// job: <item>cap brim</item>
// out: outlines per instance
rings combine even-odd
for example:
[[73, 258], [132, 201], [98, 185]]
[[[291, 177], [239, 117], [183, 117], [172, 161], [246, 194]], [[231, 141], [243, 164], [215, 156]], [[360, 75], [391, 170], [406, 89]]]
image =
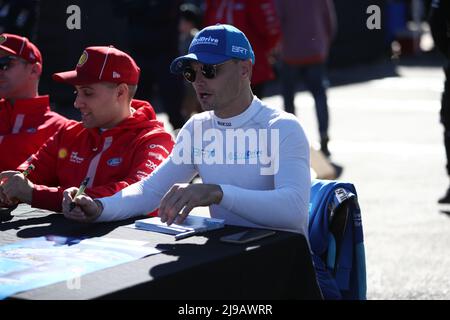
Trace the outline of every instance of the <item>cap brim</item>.
[[5, 46], [1, 45], [0, 46], [0, 50], [2, 50], [8, 53], [13, 55], [17, 55], [17, 53], [11, 49]]
[[170, 67], [170, 71], [175, 74], [181, 73], [186, 66], [190, 61], [197, 61], [203, 64], [219, 64], [231, 59], [233, 58], [228, 56], [222, 55], [216, 55], [216, 54], [197, 52], [199, 53], [192, 53], [179, 57], [172, 61]]
[[80, 78], [78, 75], [76, 70], [73, 70], [69, 71], [52, 74], [52, 79], [57, 82], [65, 83], [73, 85], [80, 85], [92, 83], [92, 80], [84, 79]]

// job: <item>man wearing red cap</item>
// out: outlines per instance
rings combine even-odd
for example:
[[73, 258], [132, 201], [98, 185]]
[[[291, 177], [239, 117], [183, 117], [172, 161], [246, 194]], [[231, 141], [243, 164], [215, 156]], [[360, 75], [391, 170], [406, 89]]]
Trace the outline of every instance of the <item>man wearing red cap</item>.
[[162, 123], [156, 120], [155, 112], [148, 102], [133, 99], [139, 79], [140, 69], [129, 55], [113, 47], [90, 47], [85, 49], [79, 60], [75, 70], [53, 74], [54, 81], [67, 83], [75, 86], [76, 90], [75, 108], [81, 111], [82, 122], [70, 121], [56, 135], [51, 138], [31, 157], [20, 166], [21, 171], [33, 164], [35, 168], [27, 177], [16, 171], [8, 171], [0, 174], [0, 179], [6, 180], [0, 188], [0, 201], [12, 204], [17, 200], [30, 204], [35, 207], [61, 212], [63, 190], [69, 187], [78, 186], [84, 181], [88, 180], [85, 193], [94, 197], [111, 195], [129, 185], [149, 175], [169, 154], [174, 146], [171, 135], [165, 131]]
[[42, 58], [38, 48], [25, 37], [5, 33], [0, 35], [0, 155], [0, 171], [15, 169], [31, 155], [37, 151], [41, 145], [59, 129], [63, 126], [67, 119], [49, 109], [49, 96], [39, 96], [38, 91], [39, 78], [42, 72]]

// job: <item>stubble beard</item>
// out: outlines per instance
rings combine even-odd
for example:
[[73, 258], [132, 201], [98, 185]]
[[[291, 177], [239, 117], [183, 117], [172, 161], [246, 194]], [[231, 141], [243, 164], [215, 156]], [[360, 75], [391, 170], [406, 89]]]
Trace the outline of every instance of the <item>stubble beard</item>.
[[215, 109], [215, 105], [211, 104], [201, 104], [201, 109], [202, 107], [203, 111], [210, 111]]

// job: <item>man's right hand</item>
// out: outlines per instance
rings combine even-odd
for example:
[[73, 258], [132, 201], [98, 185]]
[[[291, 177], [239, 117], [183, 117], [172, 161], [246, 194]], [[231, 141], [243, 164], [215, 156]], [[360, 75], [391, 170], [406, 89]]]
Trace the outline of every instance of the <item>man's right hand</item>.
[[1, 185], [0, 186], [0, 208], [6, 208], [10, 206], [11, 204], [7, 197], [3, 192]]
[[0, 208], [15, 208], [19, 202], [17, 199], [11, 199], [5, 194], [3, 188], [3, 184], [8, 180], [5, 178], [0, 178]]
[[[66, 218], [78, 221], [87, 223], [95, 221], [102, 213], [102, 208], [91, 198], [87, 195], [83, 194], [75, 198], [78, 188], [72, 187], [64, 191], [63, 201], [62, 203], [63, 213]], [[73, 210], [70, 210], [71, 204], [73, 202], [75, 202], [76, 206]]]

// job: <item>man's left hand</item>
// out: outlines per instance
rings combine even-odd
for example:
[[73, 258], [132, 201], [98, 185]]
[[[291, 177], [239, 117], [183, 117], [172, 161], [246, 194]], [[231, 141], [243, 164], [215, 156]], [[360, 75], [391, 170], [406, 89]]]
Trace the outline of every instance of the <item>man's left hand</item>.
[[6, 197], [9, 205], [16, 204], [20, 201], [26, 203], [31, 204], [32, 199], [33, 187], [34, 187], [33, 183], [26, 178], [21, 172], [17, 171], [5, 171], [0, 173], [0, 184], [1, 191], [3, 196]]
[[222, 190], [219, 185], [205, 184], [175, 184], [165, 195], [162, 199], [160, 204], [159, 213], [162, 222], [167, 222], [168, 225], [172, 224], [174, 221], [179, 224], [183, 222], [192, 209], [199, 206], [208, 206], [212, 204], [218, 204], [222, 200], [223, 194]]

